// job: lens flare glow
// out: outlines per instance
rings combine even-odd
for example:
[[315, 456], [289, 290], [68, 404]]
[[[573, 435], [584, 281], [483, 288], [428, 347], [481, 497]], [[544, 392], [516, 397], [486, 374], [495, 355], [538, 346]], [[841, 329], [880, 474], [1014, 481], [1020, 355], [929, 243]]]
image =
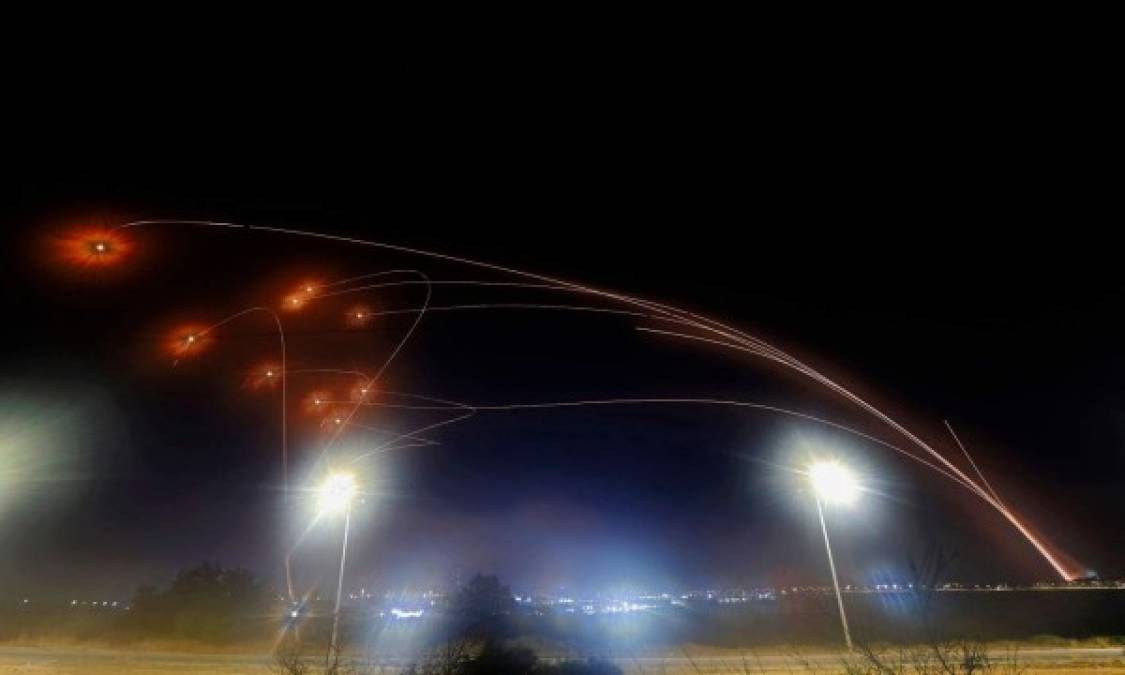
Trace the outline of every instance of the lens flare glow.
[[859, 494], [860, 488], [852, 472], [837, 461], [820, 461], [811, 465], [808, 470], [809, 478], [818, 497], [826, 502], [847, 505], [854, 503]]

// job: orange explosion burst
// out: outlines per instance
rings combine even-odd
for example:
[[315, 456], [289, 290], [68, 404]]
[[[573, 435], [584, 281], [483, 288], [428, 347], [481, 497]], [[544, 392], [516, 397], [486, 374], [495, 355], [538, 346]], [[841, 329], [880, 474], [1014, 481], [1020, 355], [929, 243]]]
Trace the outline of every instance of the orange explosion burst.
[[297, 293], [288, 295], [282, 300], [282, 308], [289, 311], [294, 311], [302, 309], [307, 303], [308, 298], [303, 294]]
[[164, 351], [177, 360], [197, 354], [208, 346], [213, 340], [205, 325], [197, 324], [186, 324], [177, 327], [168, 333], [164, 343]]
[[103, 227], [86, 225], [77, 227], [51, 240], [54, 260], [61, 264], [78, 268], [107, 268], [119, 264], [133, 249], [132, 242], [123, 235], [120, 230]]
[[347, 313], [347, 322], [349, 326], [356, 328], [362, 328], [368, 325], [373, 318], [372, 310], [368, 307], [363, 305], [358, 305], [349, 309]]
[[266, 363], [253, 368], [249, 373], [246, 380], [246, 386], [251, 389], [258, 390], [275, 387], [280, 383], [283, 373], [280, 365], [273, 363]]
[[349, 417], [349, 411], [339, 408], [335, 408], [321, 421], [321, 428], [326, 431], [332, 431], [341, 428], [346, 425]]
[[316, 295], [319, 288], [319, 282], [307, 281], [300, 284], [297, 289], [284, 297], [282, 301], [282, 307], [287, 310], [294, 311], [304, 308]]
[[361, 380], [354, 385], [350, 392], [350, 400], [354, 402], [366, 402], [375, 392], [375, 384], [366, 380]]
[[304, 399], [303, 406], [306, 412], [318, 414], [323, 412], [329, 408], [331, 401], [331, 393], [324, 391], [319, 390], [310, 392]]

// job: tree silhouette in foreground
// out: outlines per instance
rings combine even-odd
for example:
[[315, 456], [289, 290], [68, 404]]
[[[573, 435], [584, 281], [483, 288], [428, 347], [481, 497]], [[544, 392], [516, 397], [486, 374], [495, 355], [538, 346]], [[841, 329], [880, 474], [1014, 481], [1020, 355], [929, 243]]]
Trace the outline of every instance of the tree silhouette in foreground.
[[132, 628], [142, 635], [214, 642], [231, 641], [247, 635], [256, 627], [253, 618], [265, 615], [273, 602], [267, 586], [248, 571], [239, 569], [225, 569], [217, 564], [207, 563], [180, 571], [167, 589], [160, 591], [150, 586], [141, 586], [132, 600], [131, 620]]

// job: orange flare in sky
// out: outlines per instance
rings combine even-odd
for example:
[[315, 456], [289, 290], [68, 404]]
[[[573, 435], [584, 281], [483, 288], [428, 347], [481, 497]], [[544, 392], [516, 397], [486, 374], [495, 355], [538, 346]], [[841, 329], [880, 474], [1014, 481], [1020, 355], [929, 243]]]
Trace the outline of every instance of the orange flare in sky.
[[282, 302], [282, 308], [289, 311], [295, 311], [303, 308], [307, 303], [308, 297], [301, 293], [293, 293], [285, 297]]
[[347, 322], [350, 327], [361, 328], [369, 324], [374, 317], [369, 307], [362, 305], [358, 305], [349, 309], [347, 315]]
[[336, 408], [331, 411], [327, 417], [325, 417], [321, 424], [322, 430], [331, 431], [343, 427], [347, 422], [349, 415], [347, 411], [340, 408]]
[[283, 374], [280, 365], [273, 363], [267, 363], [258, 366], [251, 370], [247, 378], [246, 386], [251, 389], [257, 390], [276, 387], [280, 382]]
[[318, 390], [309, 393], [304, 399], [303, 406], [306, 412], [315, 413], [322, 413], [329, 407], [331, 394], [329, 392]]
[[118, 230], [95, 226], [80, 226], [52, 239], [52, 246], [55, 260], [62, 264], [83, 268], [104, 268], [113, 266], [121, 262], [133, 250], [133, 243]]
[[284, 309], [292, 311], [302, 309], [310, 300], [314, 298], [319, 287], [319, 283], [312, 281], [305, 281], [298, 286], [296, 290], [285, 296], [282, 301], [282, 305]]
[[206, 326], [198, 324], [185, 324], [170, 331], [164, 342], [165, 352], [177, 360], [196, 354], [210, 344], [212, 340]]
[[370, 399], [375, 393], [375, 385], [369, 381], [363, 380], [356, 383], [351, 390], [350, 395], [350, 400], [354, 402], [364, 402]]

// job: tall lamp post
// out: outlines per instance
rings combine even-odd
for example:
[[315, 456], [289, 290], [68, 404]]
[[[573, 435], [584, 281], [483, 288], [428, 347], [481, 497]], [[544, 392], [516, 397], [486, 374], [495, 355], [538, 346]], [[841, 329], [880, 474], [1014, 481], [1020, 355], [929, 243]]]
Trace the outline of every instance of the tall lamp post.
[[814, 490], [814, 496], [825, 545], [841, 623], [846, 646], [849, 652], [853, 649], [850, 633], [827, 530], [823, 503], [836, 503], [845, 505], [853, 503], [858, 495], [859, 487], [850, 471], [836, 461], [820, 461], [809, 466], [808, 474]]
[[344, 525], [337, 590], [333, 615], [333, 623], [328, 654], [327, 658], [331, 659], [332, 655], [338, 651], [338, 629], [349, 532], [350, 526], [350, 513], [352, 501], [357, 491], [354, 475], [345, 473], [334, 473], [327, 478], [318, 491], [320, 515], [344, 515]]

